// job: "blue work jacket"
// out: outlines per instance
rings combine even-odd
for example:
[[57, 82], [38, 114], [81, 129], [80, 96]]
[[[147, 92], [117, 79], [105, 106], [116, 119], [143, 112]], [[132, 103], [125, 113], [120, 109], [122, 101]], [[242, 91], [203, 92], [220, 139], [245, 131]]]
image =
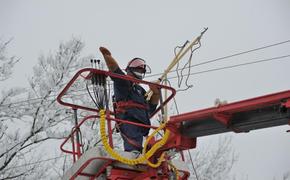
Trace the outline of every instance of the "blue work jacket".
[[[145, 109], [134, 107], [126, 109], [126, 112], [118, 115], [119, 118], [127, 120], [136, 121], [140, 122], [144, 124], [150, 125], [150, 116], [155, 110], [157, 106], [157, 105], [152, 104], [146, 100], [145, 95], [146, 91], [140, 85], [127, 80], [116, 78], [112, 78], [112, 79], [114, 83], [114, 94], [116, 102], [123, 101], [130, 101], [130, 100], [136, 103], [144, 105], [148, 107], [148, 109]], [[125, 73], [119, 68], [118, 68], [113, 72], [117, 74], [125, 75]]]

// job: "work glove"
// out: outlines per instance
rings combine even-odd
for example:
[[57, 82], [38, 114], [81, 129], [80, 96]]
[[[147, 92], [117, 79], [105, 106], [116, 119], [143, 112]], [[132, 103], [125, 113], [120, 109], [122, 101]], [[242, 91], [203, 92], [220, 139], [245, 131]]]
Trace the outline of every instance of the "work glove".
[[[155, 85], [149, 85], [150, 90], [155, 94], [160, 94], [159, 88], [160, 90], [160, 88]], [[157, 81], [153, 81], [153, 83], [160, 84], [160, 82], [158, 79]]]
[[103, 55], [104, 56], [111, 56], [111, 52], [106, 48], [104, 47], [100, 47], [99, 49]]

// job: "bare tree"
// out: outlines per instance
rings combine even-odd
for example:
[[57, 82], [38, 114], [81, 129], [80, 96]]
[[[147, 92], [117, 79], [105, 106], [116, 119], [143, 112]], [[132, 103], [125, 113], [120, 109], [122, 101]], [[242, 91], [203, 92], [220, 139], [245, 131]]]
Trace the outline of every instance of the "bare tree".
[[[283, 173], [282, 180], [290, 180], [290, 171]], [[273, 180], [280, 179], [282, 179], [275, 176], [274, 178], [273, 176]]]
[[283, 174], [283, 180], [289, 180], [290, 178], [290, 171]]
[[187, 155], [187, 165], [194, 164], [190, 166], [191, 174], [191, 179], [198, 180], [218, 180], [233, 179], [233, 177], [229, 177], [230, 171], [237, 159], [237, 155], [235, 153], [231, 143], [231, 136], [224, 135], [219, 138], [217, 143], [212, 142], [193, 150], [191, 152], [192, 157], [189, 155]]
[[10, 77], [12, 73], [12, 69], [14, 66], [19, 60], [16, 56], [8, 56], [7, 53], [7, 48], [10, 43], [11, 43], [12, 39], [11, 39], [7, 41], [3, 41], [1, 38], [0, 40], [0, 81], [2, 81], [6, 80]]
[[[60, 154], [58, 150], [59, 142], [56, 141], [67, 135], [70, 130], [71, 124], [71, 115], [66, 113], [65, 109], [56, 103], [56, 96], [63, 87], [72, 76], [75, 71], [84, 65], [83, 63], [86, 58], [81, 58], [80, 53], [84, 45], [80, 40], [74, 38], [66, 43], [61, 43], [57, 51], [46, 56], [40, 56], [38, 64], [34, 68], [34, 74], [29, 80], [30, 85], [22, 101], [18, 103], [11, 103], [11, 95], [18, 94], [14, 91], [2, 94], [1, 115], [0, 144], [1, 148], [0, 155], [0, 179], [33, 179], [46, 177], [55, 171], [51, 167], [55, 166], [56, 162], [52, 164], [48, 161], [44, 161], [52, 154]], [[57, 157], [54, 161], [61, 161]]]
[[[0, 104], [1, 108], [0, 117], [0, 144], [1, 148], [0, 153], [0, 179], [3, 179], [5, 172], [4, 167], [12, 160], [8, 157], [15, 157], [14, 152], [10, 150], [19, 145], [16, 143], [12, 145], [10, 143], [19, 139], [20, 134], [19, 132], [13, 133], [11, 130], [11, 124], [17, 119], [22, 116], [18, 113], [13, 113], [9, 110], [12, 106], [11, 102], [12, 102], [25, 92], [25, 89], [21, 88], [13, 88], [6, 90], [2, 90], [0, 98]], [[11, 77], [13, 70], [14, 65], [20, 60], [15, 58], [17, 56], [8, 56], [7, 49], [8, 45], [11, 43], [12, 39], [4, 42], [1, 38], [0, 45], [0, 81], [6, 81]], [[10, 171], [6, 177], [17, 178], [23, 175], [23, 172], [20, 171], [15, 173]]]

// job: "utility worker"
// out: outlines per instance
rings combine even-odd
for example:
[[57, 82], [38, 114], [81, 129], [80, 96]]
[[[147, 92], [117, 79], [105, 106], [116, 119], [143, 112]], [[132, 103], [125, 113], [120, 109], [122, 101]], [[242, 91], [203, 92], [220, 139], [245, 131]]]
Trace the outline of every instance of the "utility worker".
[[[116, 78], [112, 78], [114, 85], [114, 94], [118, 111], [121, 111], [117, 115], [118, 118], [148, 125], [150, 125], [150, 114], [154, 112], [158, 104], [160, 96], [160, 92], [158, 88], [154, 86], [150, 86], [150, 89], [154, 92], [149, 101], [147, 101], [145, 95], [146, 91], [138, 84], [127, 80]], [[125, 123], [122, 123], [120, 126], [121, 135], [124, 142], [124, 150], [138, 154], [142, 151], [143, 136], [147, 136], [149, 132], [149, 128], [134, 125]], [[143, 59], [139, 58], [133, 58], [128, 64], [125, 70], [128, 75], [134, 78], [142, 80], [144, 77], [148, 67]], [[111, 53], [108, 49], [104, 47], [99, 48], [104, 58], [108, 68], [111, 72], [123, 75], [126, 75], [120, 68], [116, 60], [112, 57]]]

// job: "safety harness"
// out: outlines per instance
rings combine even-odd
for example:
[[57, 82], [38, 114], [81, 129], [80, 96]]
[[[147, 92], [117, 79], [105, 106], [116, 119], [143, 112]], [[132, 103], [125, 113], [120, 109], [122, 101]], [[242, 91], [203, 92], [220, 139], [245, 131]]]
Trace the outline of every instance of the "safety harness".
[[[149, 108], [148, 104], [144, 104], [138, 103], [130, 99], [131, 100], [124, 100], [116, 101], [116, 99], [114, 95], [113, 94], [112, 100], [113, 98], [113, 104], [114, 112], [117, 116], [118, 115], [126, 113], [127, 110], [132, 108], [136, 108], [145, 110], [149, 110]], [[143, 148], [137, 142], [129, 138], [125, 133], [121, 132], [120, 127], [120, 125], [123, 123], [117, 122], [116, 121], [115, 127], [117, 132], [120, 132], [122, 137], [127, 140], [128, 143], [138, 148]], [[129, 90], [130, 92], [130, 94], [133, 90], [133, 83]]]
[[115, 102], [115, 109], [116, 107], [115, 111], [117, 114], [121, 113], [125, 113], [127, 109], [132, 108], [137, 108], [147, 110], [149, 109], [148, 105], [137, 103], [131, 100], [127, 100], [129, 101], [121, 101]]
[[[125, 113], [127, 109], [133, 108], [137, 108], [145, 110], [149, 110], [149, 107], [147, 103], [142, 104], [135, 101], [128, 97], [122, 100], [117, 101], [114, 95], [113, 96], [113, 103], [114, 111], [116, 114]], [[129, 91], [128, 95], [134, 91], [136, 91], [135, 87], [136, 88], [134, 83], [132, 83], [130, 89], [129, 87]]]

